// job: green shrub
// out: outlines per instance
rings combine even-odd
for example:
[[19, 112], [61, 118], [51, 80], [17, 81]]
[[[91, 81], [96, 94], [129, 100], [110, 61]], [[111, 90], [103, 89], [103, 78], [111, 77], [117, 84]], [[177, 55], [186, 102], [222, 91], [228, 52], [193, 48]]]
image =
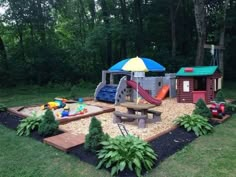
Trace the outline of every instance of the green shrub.
[[42, 118], [42, 122], [39, 124], [38, 133], [43, 136], [49, 136], [55, 134], [57, 132], [59, 123], [57, 122], [59, 121], [56, 121], [52, 111], [51, 110], [47, 110], [43, 116]]
[[63, 88], [68, 89], [66, 90], [71, 89], [72, 86], [71, 82], [68, 81], [63, 83]]
[[100, 144], [102, 140], [108, 139], [108, 134], [104, 135], [102, 128], [101, 123], [100, 121], [95, 118], [97, 117], [93, 117], [91, 120], [89, 128], [89, 132], [86, 136], [85, 139], [84, 148], [92, 152], [95, 152], [101, 148], [101, 144]]
[[193, 114], [201, 115], [202, 116], [207, 118], [211, 118], [212, 116], [211, 112], [210, 110], [202, 99], [199, 99], [196, 104], [195, 107], [195, 111], [194, 109]]
[[204, 135], [207, 134], [213, 130], [213, 126], [210, 124], [209, 124], [208, 120], [200, 115], [196, 115], [195, 114], [191, 115], [186, 115], [179, 117], [176, 121], [175, 119], [175, 123], [183, 127], [188, 131], [194, 131], [194, 133], [198, 136]]
[[0, 112], [4, 112], [8, 109], [7, 108], [4, 104], [0, 103]]
[[225, 97], [223, 93], [223, 91], [219, 90], [221, 91], [218, 91], [214, 100], [214, 101], [219, 102], [225, 102]]
[[75, 98], [79, 95], [77, 95], [78, 93], [77, 86], [73, 85], [75, 86], [71, 87], [70, 93], [69, 97], [72, 99], [77, 99]]
[[225, 105], [226, 111], [233, 112], [233, 113], [236, 112], [236, 105], [231, 103], [225, 103]]
[[42, 116], [37, 116], [36, 113], [33, 113], [32, 115], [20, 121], [22, 122], [18, 125], [17, 130], [17, 135], [22, 136], [29, 136], [30, 134], [33, 130], [37, 130], [39, 125], [42, 121]]
[[98, 169], [102, 167], [103, 166], [106, 168], [111, 168], [111, 175], [113, 176], [124, 170], [125, 168], [129, 168], [132, 171], [136, 170], [135, 171], [135, 172], [137, 176], [141, 176], [141, 171], [144, 169], [149, 170], [153, 167], [154, 163], [154, 162], [157, 158], [157, 156], [151, 147], [148, 143], [136, 137], [130, 135], [126, 136], [118, 136], [114, 138], [110, 138], [106, 141], [101, 142], [102, 146], [103, 145], [102, 149], [98, 152], [98, 155], [99, 163], [96, 168]]

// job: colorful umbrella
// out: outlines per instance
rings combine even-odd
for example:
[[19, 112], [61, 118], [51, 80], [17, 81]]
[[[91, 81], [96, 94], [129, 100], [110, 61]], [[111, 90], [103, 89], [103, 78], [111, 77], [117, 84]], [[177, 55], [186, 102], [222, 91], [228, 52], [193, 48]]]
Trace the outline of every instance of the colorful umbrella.
[[126, 71], [139, 72], [156, 71], [161, 72], [165, 71], [165, 67], [164, 67], [155, 61], [151, 59], [145, 58], [136, 57], [134, 58], [125, 59], [112, 66], [113, 67], [109, 68], [109, 71]]
[[[161, 72], [165, 71], [165, 67], [164, 67], [158, 63], [151, 59], [145, 58], [136, 57], [134, 58], [126, 59], [121, 61], [114, 65], [110, 68], [109, 67], [109, 71], [128, 71], [135, 72], [136, 77], [137, 76], [142, 75], [142, 72], [152, 71], [156, 71]], [[137, 78], [137, 101], [138, 99], [138, 76]]]

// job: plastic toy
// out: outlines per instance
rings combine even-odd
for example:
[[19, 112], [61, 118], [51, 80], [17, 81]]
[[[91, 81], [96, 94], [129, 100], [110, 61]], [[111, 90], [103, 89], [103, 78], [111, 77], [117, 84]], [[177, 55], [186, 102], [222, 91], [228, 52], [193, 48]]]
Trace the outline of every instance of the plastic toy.
[[61, 117], [64, 117], [69, 116], [70, 109], [68, 108], [70, 107], [65, 106], [64, 109], [61, 114]]
[[225, 114], [225, 104], [224, 102], [220, 102], [218, 103], [214, 101], [212, 101], [210, 108], [211, 112], [213, 117], [218, 117], [222, 118]]
[[87, 109], [85, 108], [86, 106], [87, 105], [83, 103], [83, 99], [79, 99], [78, 105], [77, 109], [76, 114], [82, 114], [87, 113]]
[[222, 85], [222, 75], [219, 70], [217, 66], [198, 66], [196, 67], [183, 67], [176, 73], [177, 85], [177, 102], [184, 103], [196, 103], [200, 98], [204, 100], [207, 104], [211, 103], [214, 99], [216, 92], [221, 89]]
[[55, 98], [54, 101], [50, 102], [49, 102], [46, 104], [41, 106], [41, 108], [42, 110], [47, 109], [51, 109], [52, 110], [60, 108], [64, 108], [66, 105], [66, 101], [68, 100], [61, 98]]
[[[165, 97], [168, 92], [170, 98], [176, 97], [176, 78], [175, 73], [166, 73], [165, 76], [151, 77], [144, 77], [137, 79], [131, 72], [119, 71], [102, 71], [102, 81], [98, 84], [94, 94], [94, 99], [97, 101], [101, 101], [110, 103], [114, 103], [117, 105], [123, 102], [130, 101], [134, 101], [137, 97], [137, 90], [142, 93], [139, 93], [139, 96], [141, 96], [147, 101], [158, 105], [160, 103], [155, 101], [160, 99], [155, 99], [150, 98], [156, 96], [165, 88], [165, 94], [161, 94], [161, 97]], [[133, 86], [128, 85], [127, 81], [134, 81], [136, 84], [136, 86], [131, 83]], [[134, 87], [138, 87], [137, 86], [137, 81], [142, 90], [135, 89]], [[118, 75], [120, 78], [117, 84], [117, 79]], [[143, 92], [144, 94], [143, 90], [146, 90], [145, 94], [141, 95]], [[164, 87], [162, 86], [168, 86], [168, 90]], [[110, 76], [109, 79], [106, 77]]]

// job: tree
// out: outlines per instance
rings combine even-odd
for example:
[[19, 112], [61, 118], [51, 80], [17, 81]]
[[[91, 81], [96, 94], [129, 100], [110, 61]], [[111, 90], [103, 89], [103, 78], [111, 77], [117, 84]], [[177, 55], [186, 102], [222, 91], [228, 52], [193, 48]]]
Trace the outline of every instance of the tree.
[[[220, 31], [219, 45], [222, 46], [224, 46], [225, 42], [225, 34], [226, 18], [226, 13], [229, 2], [229, 0], [226, 0], [224, 4], [223, 13], [223, 18]], [[219, 56], [219, 68], [222, 74], [223, 76], [224, 74], [224, 55], [223, 50], [221, 50]]]
[[52, 111], [48, 109], [45, 113], [42, 118], [42, 122], [39, 125], [38, 131], [40, 135], [45, 136], [49, 136], [55, 134], [58, 129], [59, 124], [55, 119], [54, 115]]
[[207, 107], [205, 102], [200, 98], [197, 102], [195, 106], [195, 108], [193, 112], [193, 114], [201, 115], [202, 116], [207, 118], [211, 118], [212, 117], [210, 109]]
[[175, 57], [176, 55], [176, 16], [182, 0], [179, 0], [177, 5], [176, 6], [175, 8], [174, 0], [171, 0], [170, 3], [170, 15], [171, 25], [171, 29], [172, 45], [172, 49], [171, 53], [172, 57]]
[[101, 122], [97, 119], [95, 118], [97, 117], [93, 117], [91, 120], [91, 122], [89, 128], [89, 132], [86, 136], [85, 139], [85, 143], [84, 145], [85, 149], [89, 150], [90, 151], [95, 152], [101, 148], [101, 144], [100, 143], [104, 138], [104, 134], [102, 129]]
[[119, 0], [120, 2], [121, 7], [122, 21], [122, 33], [123, 33], [121, 37], [121, 57], [123, 58], [127, 57], [127, 33], [126, 35], [127, 31], [126, 33], [128, 22], [127, 11], [126, 4], [126, 0]]
[[142, 7], [142, 0], [135, 0], [134, 3], [134, 18], [136, 26], [136, 30], [137, 30], [135, 34], [136, 34], [135, 40], [135, 44], [137, 55], [140, 56], [142, 52], [143, 45], [144, 39], [143, 41], [144, 36], [143, 31], [143, 24]]
[[194, 6], [194, 10], [195, 18], [197, 33], [198, 40], [197, 47], [197, 52], [195, 61], [195, 65], [203, 65], [204, 59], [204, 47], [206, 36], [206, 25], [205, 18], [206, 14], [204, 0], [193, 0]]
[[6, 71], [8, 69], [7, 54], [4, 43], [0, 35], [0, 62], [1, 64], [4, 68]]

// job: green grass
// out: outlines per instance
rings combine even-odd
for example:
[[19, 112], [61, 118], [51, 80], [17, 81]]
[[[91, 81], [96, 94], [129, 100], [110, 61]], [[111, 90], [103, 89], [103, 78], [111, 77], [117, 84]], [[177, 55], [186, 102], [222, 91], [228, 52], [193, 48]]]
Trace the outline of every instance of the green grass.
[[183, 177], [187, 177], [191, 176], [198, 177], [204, 176], [205, 177], [231, 177], [235, 176], [236, 172], [236, 114], [232, 118], [225, 123], [215, 127], [213, 133], [209, 135], [200, 137], [193, 142], [182, 150], [170, 157], [162, 163], [147, 176], [152, 177], [158, 177], [156, 176], [165, 177], [175, 177], [179, 176]]
[[[23, 106], [35, 104], [43, 104], [53, 100], [56, 97], [61, 97], [68, 98], [70, 95], [70, 88], [68, 88], [58, 85], [60, 86], [46, 87], [33, 86], [21, 87], [4, 89], [0, 89], [0, 103], [4, 103], [7, 107], [18, 106]], [[93, 96], [93, 95], [95, 88], [93, 87], [84, 88], [78, 86], [78, 97]]]
[[16, 136], [16, 132], [8, 129], [0, 125], [0, 177], [35, 177], [33, 176], [41, 177], [80, 177], [91, 177], [96, 175], [98, 177], [104, 177], [109, 176], [109, 173], [103, 170], [97, 170], [92, 166], [88, 164], [81, 162], [77, 158], [64, 153], [51, 147], [34, 140], [28, 137], [22, 137]]
[[223, 86], [223, 90], [222, 88], [224, 94], [226, 98], [236, 99], [236, 82], [225, 82]]
[[[95, 167], [80, 161], [74, 157], [66, 154], [46, 145], [27, 137], [17, 137], [15, 131], [8, 129], [0, 125], [0, 176], [5, 176], [9, 177], [18, 176], [24, 176], [24, 177], [37, 175], [37, 177], [43, 176], [54, 177], [52, 176], [67, 177], [75, 177], [73, 176], [90, 177], [99, 176], [104, 177], [109, 176], [109, 172], [102, 170], [96, 170]], [[183, 177], [196, 176], [219, 177], [223, 176], [232, 177], [236, 175], [236, 155], [235, 151], [236, 147], [236, 114], [232, 118], [223, 124], [216, 127], [214, 133], [209, 135], [200, 137], [181, 151], [168, 158], [156, 168], [147, 176], [152, 177], [175, 177], [179, 176]]]
[[[51, 147], [27, 137], [17, 137], [15, 131], [8, 129], [1, 125], [0, 126], [0, 176], [5, 176], [10, 177], [17, 176], [22, 176], [26, 177], [30, 176], [67, 177], [73, 176], [90, 177], [99, 176], [103, 177], [110, 176], [108, 172], [103, 170], [96, 170], [95, 167], [80, 161], [74, 157], [59, 151]], [[150, 172], [147, 176], [154, 177], [173, 177], [177, 176], [186, 177], [192, 176], [196, 177], [200, 176], [215, 177], [227, 176], [228, 177], [235, 176], [236, 172], [236, 155], [235, 151], [236, 147], [236, 113], [232, 118], [223, 124], [214, 128], [215, 131], [209, 135], [200, 137], [180, 151], [167, 159], [156, 168]], [[3, 103], [8, 106], [12, 106], [27, 105], [39, 103], [44, 103], [51, 100], [55, 97], [65, 97], [69, 96], [70, 90], [69, 88], [57, 87], [49, 88], [35, 87], [31, 86], [31, 87], [22, 88], [0, 89], [0, 103]], [[225, 83], [226, 86], [223, 90], [226, 97], [236, 99], [236, 83]], [[90, 87], [89, 89], [85, 88], [78, 88], [79, 96], [93, 96], [94, 88]]]

